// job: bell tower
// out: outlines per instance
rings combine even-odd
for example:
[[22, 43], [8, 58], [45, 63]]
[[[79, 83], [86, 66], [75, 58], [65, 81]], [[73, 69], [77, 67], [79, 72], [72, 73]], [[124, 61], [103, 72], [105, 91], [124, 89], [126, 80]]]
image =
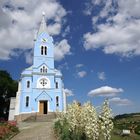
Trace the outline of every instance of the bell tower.
[[39, 30], [37, 34], [37, 36], [35, 40], [34, 52], [33, 61], [33, 66], [36, 67], [37, 67], [43, 64], [46, 64], [49, 68], [54, 69], [54, 51], [53, 38], [48, 34], [47, 29], [45, 17], [45, 14], [43, 14], [42, 17], [42, 19]]

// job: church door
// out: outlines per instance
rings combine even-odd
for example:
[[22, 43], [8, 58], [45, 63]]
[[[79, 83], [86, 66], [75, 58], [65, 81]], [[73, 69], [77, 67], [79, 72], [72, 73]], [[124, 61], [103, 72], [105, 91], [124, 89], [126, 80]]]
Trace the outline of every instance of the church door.
[[39, 114], [47, 114], [48, 110], [48, 101], [40, 101], [39, 104]]

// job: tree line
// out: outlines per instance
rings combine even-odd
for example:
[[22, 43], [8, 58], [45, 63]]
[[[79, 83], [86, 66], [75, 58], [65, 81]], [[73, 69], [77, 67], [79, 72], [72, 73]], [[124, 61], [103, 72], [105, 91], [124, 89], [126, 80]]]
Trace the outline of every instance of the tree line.
[[0, 119], [2, 119], [7, 120], [8, 118], [9, 113], [10, 99], [11, 97], [15, 97], [16, 95], [17, 90], [18, 86], [18, 82], [12, 79], [11, 75], [5, 70], [0, 70]]

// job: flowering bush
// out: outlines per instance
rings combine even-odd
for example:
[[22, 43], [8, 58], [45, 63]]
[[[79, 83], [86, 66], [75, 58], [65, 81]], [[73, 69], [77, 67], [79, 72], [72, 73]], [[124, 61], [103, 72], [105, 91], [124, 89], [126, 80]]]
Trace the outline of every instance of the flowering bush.
[[96, 111], [96, 109], [89, 103], [85, 103], [82, 108], [81, 111], [81, 117], [82, 123], [84, 130], [85, 133], [88, 139], [97, 140], [99, 135], [98, 126], [98, 117]]
[[108, 101], [105, 101], [103, 105], [102, 110], [99, 116], [98, 115], [96, 109], [88, 102], [86, 103], [82, 106], [76, 102], [74, 102], [70, 105], [68, 105], [67, 110], [67, 112], [60, 115], [59, 116], [55, 123], [54, 127], [55, 131], [58, 135], [60, 139], [61, 140], [97, 140], [99, 139], [99, 135], [102, 134], [104, 138], [104, 140], [110, 140], [111, 136], [111, 131], [113, 128], [112, 117], [111, 112]]
[[105, 100], [104, 104], [103, 102], [102, 110], [99, 116], [99, 123], [102, 136], [103, 134], [104, 140], [110, 140], [111, 138], [111, 132], [113, 128], [113, 124], [112, 120], [113, 118], [111, 113], [111, 109], [109, 108], [109, 104], [108, 100]]
[[16, 122], [15, 121], [11, 121], [7, 122], [2, 121], [1, 123], [0, 121], [0, 139], [4, 140], [5, 139], [15, 134], [19, 131], [16, 125]]

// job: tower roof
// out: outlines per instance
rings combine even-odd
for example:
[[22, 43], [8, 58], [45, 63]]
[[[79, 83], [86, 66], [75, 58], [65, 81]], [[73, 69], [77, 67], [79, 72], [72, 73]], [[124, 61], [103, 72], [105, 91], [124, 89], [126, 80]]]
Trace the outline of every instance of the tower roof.
[[47, 29], [45, 17], [45, 13], [43, 11], [42, 16], [42, 20], [39, 28], [38, 35], [43, 32], [47, 32]]

